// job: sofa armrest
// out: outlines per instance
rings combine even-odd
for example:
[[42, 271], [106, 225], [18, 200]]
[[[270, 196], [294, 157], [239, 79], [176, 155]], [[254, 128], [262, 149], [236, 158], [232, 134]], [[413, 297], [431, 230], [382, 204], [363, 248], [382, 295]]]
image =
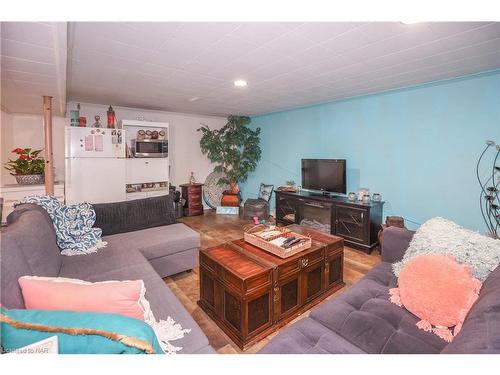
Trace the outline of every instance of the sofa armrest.
[[101, 229], [103, 236], [140, 230], [153, 227], [172, 224], [176, 223], [173, 195], [169, 195], [121, 202], [99, 204], [92, 204], [96, 214], [96, 220], [94, 226]]
[[405, 228], [393, 227], [387, 227], [383, 232], [382, 246], [381, 251], [382, 261], [392, 263], [396, 262], [401, 260], [415, 232], [409, 230]]

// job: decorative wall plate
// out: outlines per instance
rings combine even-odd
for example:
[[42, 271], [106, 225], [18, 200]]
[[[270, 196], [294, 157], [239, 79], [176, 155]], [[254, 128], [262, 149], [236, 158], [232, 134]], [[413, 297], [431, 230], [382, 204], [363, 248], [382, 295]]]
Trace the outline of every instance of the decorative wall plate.
[[203, 196], [205, 203], [213, 209], [215, 209], [221, 205], [222, 193], [226, 190], [230, 189], [229, 184], [218, 184], [219, 180], [225, 176], [225, 172], [212, 172], [206, 178], [203, 190]]

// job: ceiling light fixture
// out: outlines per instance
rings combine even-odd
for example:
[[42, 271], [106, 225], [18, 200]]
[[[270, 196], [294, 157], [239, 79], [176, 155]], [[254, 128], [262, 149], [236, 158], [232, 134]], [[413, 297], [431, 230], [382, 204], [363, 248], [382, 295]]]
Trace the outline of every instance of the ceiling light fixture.
[[401, 23], [407, 25], [411, 25], [415, 24], [420, 23], [420, 21], [410, 20], [404, 20], [402, 21], [401, 22]]
[[237, 87], [246, 87], [247, 85], [247, 81], [240, 79], [234, 81], [234, 85]]

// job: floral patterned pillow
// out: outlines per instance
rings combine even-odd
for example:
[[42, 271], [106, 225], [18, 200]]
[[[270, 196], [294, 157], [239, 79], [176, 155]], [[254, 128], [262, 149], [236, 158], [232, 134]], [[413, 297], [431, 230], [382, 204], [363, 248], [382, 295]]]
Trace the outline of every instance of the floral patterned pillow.
[[101, 238], [102, 233], [101, 229], [93, 227], [96, 217], [95, 211], [90, 203], [83, 203], [66, 206], [58, 201], [55, 197], [49, 196], [29, 196], [14, 204], [14, 206], [26, 203], [31, 203], [36, 204], [44, 208], [52, 221], [56, 235], [56, 241], [62, 255], [68, 256], [86, 254], [96, 252], [107, 245], [103, 242]]

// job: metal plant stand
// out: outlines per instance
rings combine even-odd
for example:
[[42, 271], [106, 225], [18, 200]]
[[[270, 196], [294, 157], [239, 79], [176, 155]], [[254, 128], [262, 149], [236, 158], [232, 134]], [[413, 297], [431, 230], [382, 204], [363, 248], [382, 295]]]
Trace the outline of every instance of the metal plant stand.
[[[499, 233], [500, 225], [500, 197], [499, 193], [500, 183], [500, 165], [496, 165], [500, 154], [500, 144], [496, 145], [492, 140], [486, 141], [486, 146], [479, 158], [476, 167], [476, 173], [477, 179], [481, 188], [480, 197], [480, 207], [482, 216], [488, 229], [489, 235], [493, 238], [500, 239]], [[488, 172], [482, 177], [479, 171], [488, 170], [487, 162], [483, 158], [492, 147], [495, 152], [491, 169], [491, 173]]]

